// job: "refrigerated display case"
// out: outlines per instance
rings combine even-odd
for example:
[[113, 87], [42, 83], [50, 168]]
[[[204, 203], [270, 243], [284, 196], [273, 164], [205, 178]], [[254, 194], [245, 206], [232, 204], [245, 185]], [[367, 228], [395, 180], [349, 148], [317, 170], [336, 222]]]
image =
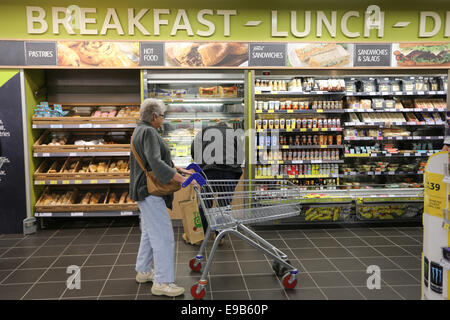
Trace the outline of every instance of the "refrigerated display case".
[[[252, 72], [251, 104], [252, 108], [250, 123], [256, 133], [249, 155], [255, 165], [250, 175], [257, 179], [288, 179], [299, 185], [302, 190], [308, 191], [316, 203], [303, 206], [302, 215], [297, 220], [303, 222], [319, 221], [343, 221], [328, 208], [338, 207], [332, 201], [322, 204], [333, 192], [352, 192], [342, 194], [351, 198], [353, 205], [352, 214], [345, 220], [357, 222], [388, 220], [410, 221], [419, 218], [423, 209], [423, 175], [427, 157], [441, 150], [445, 135], [447, 104], [447, 75], [441, 72], [410, 70], [393, 71], [345, 70], [332, 72], [323, 70], [273, 70]], [[415, 195], [407, 197], [401, 194], [411, 192]], [[359, 196], [354, 190], [362, 190]], [[284, 223], [295, 223], [293, 219]]]

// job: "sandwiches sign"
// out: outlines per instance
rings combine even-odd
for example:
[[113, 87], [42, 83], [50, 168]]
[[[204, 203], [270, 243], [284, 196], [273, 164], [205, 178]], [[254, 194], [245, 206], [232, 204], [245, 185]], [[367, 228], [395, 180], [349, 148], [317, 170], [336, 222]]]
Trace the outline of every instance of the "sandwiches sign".
[[201, 68], [230, 67], [234, 68], [269, 67], [312, 69], [365, 67], [381, 67], [406, 68], [417, 67], [448, 68], [450, 64], [450, 42], [442, 43], [410, 43], [376, 44], [315, 42], [275, 43], [217, 42], [172, 42], [96, 41], [0, 41], [0, 66], [18, 67], [29, 66], [42, 66], [68, 68], [140, 68], [148, 67]]

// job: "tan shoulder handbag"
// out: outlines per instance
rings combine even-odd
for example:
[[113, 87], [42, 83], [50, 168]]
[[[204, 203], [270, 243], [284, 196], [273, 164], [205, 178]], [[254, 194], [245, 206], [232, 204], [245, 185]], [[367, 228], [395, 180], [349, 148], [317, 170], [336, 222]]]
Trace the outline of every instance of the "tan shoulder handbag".
[[172, 194], [177, 191], [181, 189], [181, 184], [173, 179], [172, 179], [166, 184], [162, 184], [152, 171], [147, 171], [141, 159], [137, 153], [133, 144], [133, 136], [131, 142], [131, 148], [134, 155], [139, 165], [146, 175], [147, 189], [150, 194], [156, 196], [163, 196]]

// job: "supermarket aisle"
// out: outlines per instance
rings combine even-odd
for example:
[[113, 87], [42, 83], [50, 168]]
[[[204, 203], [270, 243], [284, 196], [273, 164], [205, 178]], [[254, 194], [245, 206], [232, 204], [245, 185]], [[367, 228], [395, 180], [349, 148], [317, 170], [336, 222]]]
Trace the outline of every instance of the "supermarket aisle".
[[[298, 288], [286, 291], [271, 269], [271, 261], [259, 252], [240, 240], [227, 238], [225, 245], [217, 252], [211, 270], [205, 299], [268, 299], [272, 300], [325, 299], [420, 299], [420, 256], [422, 249], [422, 227], [370, 228], [351, 228], [335, 229], [271, 230], [262, 230], [258, 233], [288, 254], [292, 263], [300, 269]], [[44, 230], [33, 236], [11, 235], [0, 235], [0, 299], [171, 299], [152, 296], [150, 292], [151, 283], [138, 285], [135, 281], [134, 265], [139, 244], [140, 231], [136, 220], [115, 219], [91, 222], [81, 222], [77, 228], [64, 228], [64, 224], [54, 229]], [[176, 236], [176, 282], [188, 289], [199, 279], [200, 275], [190, 271], [187, 263], [196, 253], [196, 247], [185, 244], [181, 238], [182, 227], [174, 227]], [[378, 265], [381, 269], [381, 290], [367, 290], [366, 282], [369, 275], [366, 271], [368, 265]], [[81, 289], [68, 290], [65, 282], [70, 275], [65, 271], [68, 265], [81, 266]], [[180, 299], [192, 299], [188, 292]]]

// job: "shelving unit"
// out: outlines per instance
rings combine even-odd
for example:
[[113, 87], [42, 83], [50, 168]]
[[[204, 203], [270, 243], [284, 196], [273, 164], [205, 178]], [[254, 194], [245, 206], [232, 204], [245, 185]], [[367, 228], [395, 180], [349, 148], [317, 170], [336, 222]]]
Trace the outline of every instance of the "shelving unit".
[[[119, 160], [128, 163], [130, 136], [138, 118], [136, 112], [140, 103], [139, 71], [107, 70], [98, 71], [84, 70], [79, 71], [67, 70], [47, 70], [46, 75], [46, 96], [41, 97], [41, 101], [47, 101], [50, 108], [59, 104], [68, 115], [56, 117], [41, 116], [36, 111], [31, 126], [37, 138], [33, 144], [33, 156], [37, 164], [33, 184], [41, 191], [35, 206], [35, 217], [43, 218], [74, 217], [109, 217], [138, 215], [137, 204], [131, 201], [116, 204], [111, 202], [112, 193], [117, 193], [118, 197], [128, 191], [129, 177], [129, 169], [122, 168], [111, 171]], [[70, 192], [78, 193], [79, 187], [83, 196], [90, 192], [101, 196], [99, 204], [82, 204], [79, 196], [63, 202], [48, 203], [43, 201], [45, 194], [59, 194], [66, 195]], [[115, 110], [107, 117], [93, 114], [97, 110]], [[104, 164], [103, 171], [93, 171], [102, 160]], [[129, 112], [121, 114], [119, 110], [135, 110], [132, 117]], [[80, 143], [96, 140], [101, 142], [97, 143]], [[51, 146], [48, 142], [55, 142]]]
[[[413, 206], [418, 214], [400, 220], [403, 221], [417, 220], [421, 213], [415, 206], [423, 200], [423, 191], [421, 187], [424, 161], [431, 155], [440, 150], [445, 137], [446, 115], [447, 76], [440, 73], [425, 74], [421, 72], [417, 75], [412, 71], [399, 71], [394, 74], [376, 71], [333, 71], [333, 76], [326, 71], [315, 71], [273, 70], [264, 75], [259, 70], [252, 73], [252, 99], [253, 109], [251, 123], [255, 129], [256, 135], [253, 147], [249, 149], [254, 151], [255, 167], [252, 173], [256, 179], [288, 179], [298, 184], [311, 196], [310, 205], [333, 206], [333, 201], [328, 201], [330, 195], [341, 192], [346, 193], [357, 208], [357, 203], [362, 204], [370, 203], [372, 198], [380, 198], [384, 205], [380, 212], [384, 212], [390, 205], [394, 208]], [[301, 122], [301, 126], [287, 129], [282, 127], [262, 128], [265, 124], [258, 121], [277, 119], [285, 120], [302, 118], [311, 119], [321, 119], [338, 118], [341, 123], [334, 128], [312, 127]], [[309, 158], [317, 150], [329, 150], [334, 149], [339, 151], [339, 160], [333, 161], [338, 167], [337, 171], [329, 168], [322, 174], [324, 161], [320, 157], [316, 160], [305, 160], [301, 150], [310, 150]], [[419, 116], [416, 121], [352, 121], [355, 117], [350, 115], [378, 114], [405, 117], [411, 113]], [[317, 135], [322, 134], [342, 135], [341, 143], [337, 145], [306, 143], [301, 137], [305, 135]], [[343, 79], [346, 87], [331, 87], [332, 92], [311, 87], [306, 92], [304, 88], [292, 88], [300, 82], [308, 85], [308, 79], [320, 86], [327, 80]], [[260, 139], [260, 135], [280, 138], [282, 136], [300, 137], [300, 142], [283, 144], [275, 138], [275, 145], [265, 139]], [[373, 108], [354, 108], [352, 103], [356, 99], [366, 99], [372, 102]], [[311, 219], [306, 219], [306, 212], [309, 208], [303, 208], [300, 218], [293, 218], [285, 223], [312, 223]], [[346, 222], [368, 222], [372, 219], [363, 216], [355, 211]], [[279, 160], [279, 152], [296, 151], [293, 161]], [[433, 79], [433, 90], [424, 90], [420, 81], [428, 77]], [[435, 118], [432, 122], [419, 119], [426, 113], [439, 114], [439, 119]], [[366, 131], [373, 130], [379, 133], [372, 132], [366, 136], [348, 135], [351, 130]], [[438, 107], [424, 107], [420, 103], [424, 100], [439, 101]], [[371, 163], [380, 163], [392, 164], [390, 168], [377, 169]], [[368, 80], [375, 80], [371, 93], [366, 91]], [[404, 130], [410, 134], [398, 135], [390, 129]], [[400, 90], [393, 90], [391, 80], [400, 84]], [[415, 197], [404, 197], [401, 192], [414, 192]], [[377, 99], [383, 99], [381, 108], [373, 103]], [[261, 87], [271, 83], [279, 90]], [[343, 220], [331, 218], [321, 222], [338, 222]], [[396, 102], [390, 107], [384, 105], [387, 100]], [[398, 104], [407, 100], [412, 100], [412, 108], [410, 103]], [[314, 169], [313, 164], [319, 164], [319, 168]], [[371, 220], [378, 221], [378, 215]], [[315, 170], [321, 170], [319, 174], [315, 174]], [[386, 196], [394, 193], [394, 198]], [[402, 79], [406, 89], [402, 88]], [[385, 129], [389, 134], [383, 135]], [[262, 154], [266, 159], [260, 160]]]

